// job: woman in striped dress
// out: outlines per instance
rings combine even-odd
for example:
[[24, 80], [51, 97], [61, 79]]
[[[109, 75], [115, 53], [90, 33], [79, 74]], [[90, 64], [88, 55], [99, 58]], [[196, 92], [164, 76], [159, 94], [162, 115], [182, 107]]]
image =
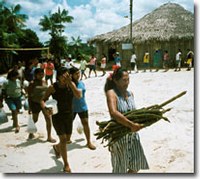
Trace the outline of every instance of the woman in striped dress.
[[106, 95], [107, 103], [111, 117], [119, 123], [131, 129], [131, 132], [126, 135], [111, 145], [109, 149], [111, 153], [111, 158], [113, 173], [137, 173], [141, 169], [149, 169], [149, 168], [142, 146], [140, 142], [139, 134], [137, 133], [142, 127], [142, 126], [127, 119], [122, 113], [135, 109], [135, 105], [133, 93], [127, 90], [129, 83], [129, 76], [127, 71], [120, 68], [117, 68], [113, 73], [107, 80], [104, 88]]

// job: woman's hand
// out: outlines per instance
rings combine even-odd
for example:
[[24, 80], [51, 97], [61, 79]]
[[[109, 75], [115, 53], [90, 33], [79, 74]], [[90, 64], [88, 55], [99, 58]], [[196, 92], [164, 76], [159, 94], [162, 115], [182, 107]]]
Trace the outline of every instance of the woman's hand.
[[71, 77], [69, 73], [65, 73], [63, 76], [65, 80], [66, 85], [69, 85], [70, 84], [72, 80]]
[[45, 118], [50, 118], [53, 114], [53, 112], [51, 108], [44, 107], [46, 108], [42, 109], [43, 115], [44, 113]]
[[133, 123], [133, 121], [130, 127], [130, 128], [132, 132], [136, 132], [143, 128], [145, 126], [143, 124]]

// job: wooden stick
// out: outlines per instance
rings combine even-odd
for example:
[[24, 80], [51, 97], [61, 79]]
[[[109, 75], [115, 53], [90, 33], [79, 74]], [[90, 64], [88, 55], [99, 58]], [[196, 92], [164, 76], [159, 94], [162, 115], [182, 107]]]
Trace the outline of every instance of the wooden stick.
[[182, 97], [181, 96], [185, 95], [187, 91], [184, 91], [179, 94], [166, 101], [159, 105], [159, 107], [162, 107], [170, 103], [178, 98]]

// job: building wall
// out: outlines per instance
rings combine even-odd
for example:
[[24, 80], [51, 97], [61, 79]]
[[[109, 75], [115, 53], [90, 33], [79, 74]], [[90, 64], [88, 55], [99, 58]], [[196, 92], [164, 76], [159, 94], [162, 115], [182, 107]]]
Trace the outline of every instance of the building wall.
[[[194, 53], [194, 40], [180, 40], [178, 41], [161, 42], [157, 41], [151, 42], [149, 41], [142, 44], [135, 44], [134, 46], [134, 50], [137, 56], [138, 68], [141, 69], [143, 68], [143, 56], [147, 50], [150, 54], [150, 61], [152, 68], [153, 66], [153, 55], [156, 50], [160, 50], [163, 57], [163, 55], [165, 50], [167, 50], [169, 54], [170, 58], [170, 67], [173, 68], [175, 64], [175, 57], [177, 52], [179, 48], [182, 50], [183, 58], [184, 61], [187, 53], [187, 49], [191, 49]], [[98, 60], [100, 60], [103, 53], [105, 53], [108, 58], [109, 54], [109, 48], [115, 48], [120, 54], [121, 59], [122, 57], [122, 66], [126, 68], [129, 68], [131, 55], [132, 55], [133, 50], [122, 50], [122, 43], [111, 43], [113, 44], [105, 43], [98, 43], [97, 46], [97, 53], [96, 55]], [[162, 67], [162, 61], [159, 66]], [[185, 65], [182, 61], [182, 65], [184, 66]]]

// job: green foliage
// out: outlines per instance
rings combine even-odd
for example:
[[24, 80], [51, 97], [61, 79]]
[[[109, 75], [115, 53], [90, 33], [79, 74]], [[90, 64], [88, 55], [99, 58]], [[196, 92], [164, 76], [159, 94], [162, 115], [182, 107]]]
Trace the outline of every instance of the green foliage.
[[60, 11], [60, 8], [58, 8], [58, 12], [52, 13], [54, 14], [49, 13], [47, 17], [47, 15], [44, 15], [42, 19], [40, 19], [39, 25], [41, 26], [41, 30], [44, 31], [50, 31], [49, 33], [52, 37], [52, 38], [56, 36], [62, 36], [62, 32], [64, 31], [65, 27], [64, 23], [71, 23], [74, 18], [73, 17], [68, 15], [68, 11], [64, 9], [65, 10]]
[[68, 15], [68, 11], [64, 9], [64, 10], [61, 11], [59, 7], [58, 10], [58, 11], [52, 14], [50, 12], [49, 15], [44, 15], [42, 19], [40, 20], [39, 25], [41, 26], [41, 30], [44, 31], [49, 31], [49, 33], [51, 36], [51, 38], [48, 45], [50, 46], [50, 51], [56, 58], [60, 59], [66, 55], [67, 51], [67, 38], [61, 35], [64, 31], [65, 27], [64, 23], [71, 23], [73, 19], [73, 17]]
[[[39, 38], [38, 38], [36, 33], [30, 29], [25, 29], [27, 30], [22, 30], [23, 34], [21, 36], [20, 35], [18, 40], [21, 48], [34, 48], [43, 47], [43, 44], [39, 42]], [[18, 54], [19, 54], [18, 56], [19, 60], [23, 60], [32, 59], [36, 57], [38, 58], [40, 57], [42, 52], [40, 50], [38, 51], [19, 51]]]
[[55, 58], [60, 59], [66, 56], [67, 54], [67, 45], [65, 37], [61, 36], [53, 36], [51, 39], [49, 44], [50, 48], [50, 53], [54, 55]]
[[28, 16], [24, 14], [20, 14], [21, 7], [18, 3], [16, 6], [12, 6], [11, 8], [7, 8], [5, 4], [1, 2], [0, 7], [0, 46], [3, 47], [19, 47], [18, 37], [23, 34], [22, 29], [24, 26], [25, 28], [25, 21], [27, 20]]
[[[18, 4], [14, 6], [8, 7], [7, 6], [6, 1], [2, 1], [4, 2], [0, 2], [0, 47], [3, 48], [16, 48], [25, 47], [23, 48], [32, 47], [42, 47], [42, 44], [40, 43], [38, 38], [35, 32], [31, 31], [30, 29], [24, 30], [25, 26], [25, 23], [28, 18], [29, 17], [25, 14], [20, 13], [22, 7]], [[25, 60], [40, 56], [41, 52], [37, 51], [28, 51], [24, 52], [20, 51], [1, 51], [0, 56], [1, 69], [0, 72], [5, 72], [16, 63], [16, 59]]]
[[96, 54], [96, 48], [95, 48], [92, 46], [91, 46], [86, 43], [81, 43], [80, 45], [76, 46], [72, 45], [72, 44], [71, 42], [68, 48], [68, 54], [72, 54], [72, 57], [79, 61], [81, 59], [78, 57], [82, 56], [86, 61], [89, 61], [91, 54]]

